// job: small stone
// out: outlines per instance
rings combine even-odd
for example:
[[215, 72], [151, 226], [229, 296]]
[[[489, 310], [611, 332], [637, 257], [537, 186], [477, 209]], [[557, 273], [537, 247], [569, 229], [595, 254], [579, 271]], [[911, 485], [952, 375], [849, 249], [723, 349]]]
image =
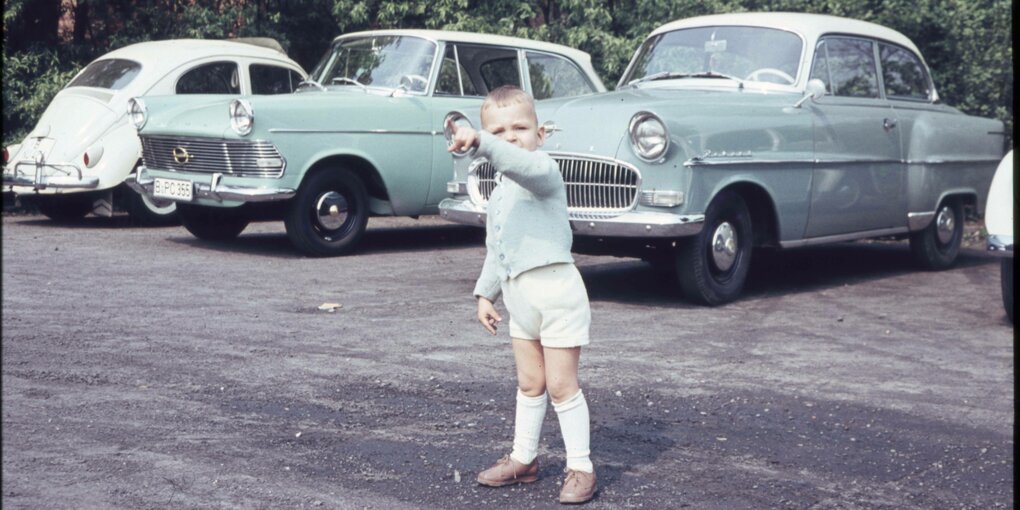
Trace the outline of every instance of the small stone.
[[302, 436], [302, 432], [298, 431], [295, 435], [296, 438], [300, 438]]

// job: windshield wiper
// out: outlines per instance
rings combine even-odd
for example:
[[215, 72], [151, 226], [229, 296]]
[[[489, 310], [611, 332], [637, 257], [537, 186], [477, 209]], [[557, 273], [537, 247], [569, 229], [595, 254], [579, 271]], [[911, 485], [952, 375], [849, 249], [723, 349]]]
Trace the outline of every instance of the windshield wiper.
[[695, 78], [717, 78], [734, 80], [739, 83], [741, 88], [743, 88], [743, 80], [731, 75], [709, 71], [692, 73], [664, 71], [662, 72], [654, 73], [641, 78], [633, 80], [627, 83], [628, 88], [634, 86], [640, 83], [666, 79]]
[[309, 79], [302, 81], [297, 85], [297, 89], [300, 89], [305, 86], [313, 86], [318, 89], [322, 91], [328, 90], [322, 85], [318, 82], [313, 79], [309, 78]]

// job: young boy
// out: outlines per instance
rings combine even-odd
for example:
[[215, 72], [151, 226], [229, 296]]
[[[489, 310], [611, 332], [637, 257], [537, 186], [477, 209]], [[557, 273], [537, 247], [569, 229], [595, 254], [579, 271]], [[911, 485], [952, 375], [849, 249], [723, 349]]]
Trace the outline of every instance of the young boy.
[[486, 257], [475, 290], [478, 320], [494, 336], [501, 317], [492, 304], [502, 294], [510, 318], [509, 327], [518, 380], [513, 451], [477, 477], [479, 484], [496, 487], [537, 481], [539, 437], [547, 407], [547, 389], [559, 420], [567, 456], [566, 475], [559, 498], [560, 503], [585, 503], [596, 493], [596, 479], [589, 455], [590, 427], [588, 406], [578, 383], [578, 364], [581, 346], [589, 344], [590, 311], [587, 293], [570, 253], [572, 235], [568, 220], [566, 190], [557, 163], [547, 154], [535, 151], [544, 143], [546, 132], [538, 123], [532, 98], [519, 88], [504, 85], [490, 92], [481, 106], [482, 131], [454, 126], [450, 152], [474, 148], [478, 156], [485, 156], [497, 171], [497, 184], [489, 199], [486, 226]]

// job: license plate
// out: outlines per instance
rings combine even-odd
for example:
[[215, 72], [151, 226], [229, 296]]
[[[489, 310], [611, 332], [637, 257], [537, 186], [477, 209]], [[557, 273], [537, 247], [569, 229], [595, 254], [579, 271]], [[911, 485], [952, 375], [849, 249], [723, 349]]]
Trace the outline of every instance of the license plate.
[[155, 178], [154, 181], [153, 196], [156, 198], [161, 198], [179, 201], [189, 201], [193, 200], [193, 186], [191, 181], [175, 180], [171, 179]]

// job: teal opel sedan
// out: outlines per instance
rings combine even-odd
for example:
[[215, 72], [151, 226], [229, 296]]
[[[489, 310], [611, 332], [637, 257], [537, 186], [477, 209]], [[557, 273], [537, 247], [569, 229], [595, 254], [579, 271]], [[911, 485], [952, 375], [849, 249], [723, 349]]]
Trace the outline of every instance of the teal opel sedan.
[[[868, 238], [908, 238], [912, 253], [922, 267], [938, 270], [952, 265], [960, 249], [965, 215], [981, 215], [992, 176], [1005, 148], [1003, 122], [967, 115], [940, 100], [928, 68], [916, 46], [900, 32], [876, 24], [832, 16], [780, 12], [711, 15], [675, 21], [653, 31], [637, 51], [613, 93], [540, 102], [535, 108], [549, 135], [543, 148], [558, 161], [566, 184], [575, 251], [639, 257], [666, 263], [675, 270], [679, 286], [691, 300], [711, 306], [729, 302], [741, 295], [755, 246], [790, 248]], [[442, 216], [455, 222], [484, 226], [486, 202], [496, 182], [491, 164], [463, 154], [456, 159], [450, 188], [458, 193], [440, 205]], [[451, 113], [469, 122], [478, 114], [459, 110]]]
[[504, 84], [517, 85], [540, 100], [584, 95], [605, 91], [585, 52], [559, 45], [503, 36], [428, 30], [382, 30], [337, 36], [323, 58], [293, 94], [270, 97], [253, 96], [230, 100], [209, 96], [135, 98], [127, 109], [140, 134], [143, 163], [127, 183], [153, 199], [174, 201], [185, 228], [200, 239], [223, 240], [237, 237], [252, 220], [283, 219], [290, 242], [300, 251], [311, 256], [342, 255], [355, 248], [371, 215], [415, 216], [438, 213], [438, 203], [449, 196], [446, 188], [452, 162], [443, 133], [444, 118], [452, 110], [477, 110], [488, 91]]

